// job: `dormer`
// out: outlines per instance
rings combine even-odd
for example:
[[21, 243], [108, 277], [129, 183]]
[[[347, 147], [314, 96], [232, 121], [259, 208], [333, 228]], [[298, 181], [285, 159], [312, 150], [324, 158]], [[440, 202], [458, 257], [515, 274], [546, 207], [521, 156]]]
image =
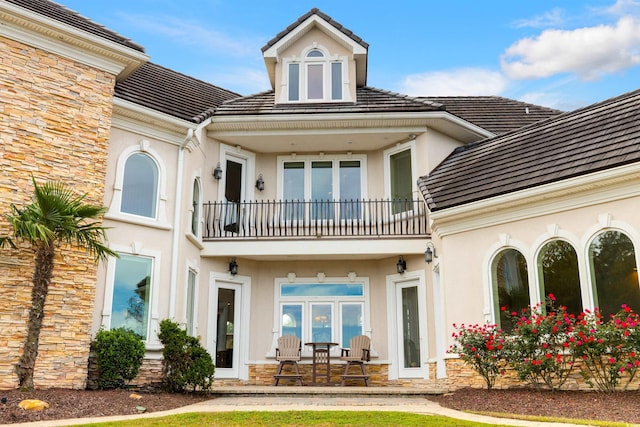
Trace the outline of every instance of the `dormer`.
[[312, 9], [270, 41], [262, 49], [264, 59], [271, 85], [275, 92], [276, 103], [319, 103], [356, 102], [356, 87], [366, 86], [368, 44], [328, 16], [317, 9]]

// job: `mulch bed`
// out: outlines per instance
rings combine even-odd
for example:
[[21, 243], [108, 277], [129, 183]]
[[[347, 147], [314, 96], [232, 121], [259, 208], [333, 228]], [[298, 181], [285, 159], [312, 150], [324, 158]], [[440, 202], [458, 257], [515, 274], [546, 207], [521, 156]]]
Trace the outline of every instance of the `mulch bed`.
[[[17, 390], [0, 391], [0, 424], [9, 424], [48, 420], [137, 414], [141, 412], [136, 407], [141, 406], [148, 412], [163, 411], [196, 403], [212, 398], [208, 395], [194, 394], [175, 394], [155, 392], [150, 393], [122, 390], [86, 390], [49, 389], [30, 392], [21, 392]], [[24, 399], [38, 399], [49, 403], [49, 408], [39, 411], [25, 411], [17, 405]], [[142, 398], [136, 399], [129, 397], [133, 393], [137, 393]]]
[[640, 391], [629, 391], [613, 393], [601, 393], [593, 391], [539, 391], [527, 389], [504, 390], [462, 389], [452, 393], [429, 398], [442, 406], [463, 411], [490, 412], [582, 419], [626, 422], [635, 424], [640, 422]]

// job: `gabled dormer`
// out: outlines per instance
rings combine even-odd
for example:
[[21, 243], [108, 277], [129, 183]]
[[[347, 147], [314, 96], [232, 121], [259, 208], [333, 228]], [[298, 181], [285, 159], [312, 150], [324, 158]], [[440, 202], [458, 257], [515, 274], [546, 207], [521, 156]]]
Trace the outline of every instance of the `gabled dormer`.
[[266, 44], [262, 49], [264, 59], [271, 85], [275, 92], [275, 100], [276, 104], [289, 103], [321, 103], [356, 102], [356, 87], [366, 86], [368, 44], [327, 15], [314, 8], [300, 18]]

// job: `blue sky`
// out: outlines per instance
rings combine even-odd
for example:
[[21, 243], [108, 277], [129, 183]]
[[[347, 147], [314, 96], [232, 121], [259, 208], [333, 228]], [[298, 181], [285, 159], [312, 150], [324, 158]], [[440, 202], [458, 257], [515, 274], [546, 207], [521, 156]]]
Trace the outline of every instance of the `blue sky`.
[[246, 95], [270, 89], [260, 49], [266, 42], [313, 7], [317, 7], [369, 43], [368, 85], [415, 96], [458, 95], [496, 95], [565, 110], [570, 110], [640, 88], [640, 0], [546, 1], [397, 0], [393, 1], [275, 0], [57, 0], [62, 4], [144, 46], [152, 62]]

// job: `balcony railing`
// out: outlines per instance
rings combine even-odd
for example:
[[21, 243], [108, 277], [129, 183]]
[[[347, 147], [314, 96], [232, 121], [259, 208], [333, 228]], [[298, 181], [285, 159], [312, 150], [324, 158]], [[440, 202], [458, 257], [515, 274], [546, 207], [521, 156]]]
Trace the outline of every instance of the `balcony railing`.
[[323, 237], [375, 237], [422, 236], [428, 235], [426, 206], [422, 200], [337, 200], [315, 201], [266, 201], [226, 202], [210, 202], [203, 205], [205, 224], [203, 232], [203, 240], [209, 240], [231, 238], [300, 238]]

